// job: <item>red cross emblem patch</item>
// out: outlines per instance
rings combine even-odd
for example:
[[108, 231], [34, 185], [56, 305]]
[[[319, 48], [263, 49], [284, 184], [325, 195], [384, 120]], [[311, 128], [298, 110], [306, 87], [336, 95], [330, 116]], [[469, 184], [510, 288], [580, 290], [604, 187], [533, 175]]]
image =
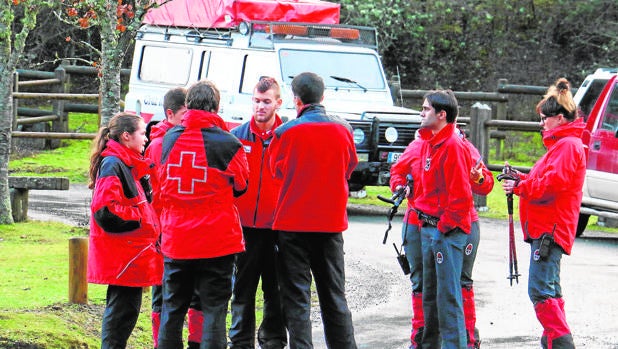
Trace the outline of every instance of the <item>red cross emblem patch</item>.
[[196, 153], [192, 152], [182, 151], [180, 154], [180, 160], [178, 164], [168, 164], [167, 169], [167, 178], [170, 180], [178, 180], [178, 193], [183, 194], [193, 194], [196, 181], [197, 182], [206, 182], [207, 176], [207, 167], [203, 166], [198, 166], [195, 164], [196, 160]]

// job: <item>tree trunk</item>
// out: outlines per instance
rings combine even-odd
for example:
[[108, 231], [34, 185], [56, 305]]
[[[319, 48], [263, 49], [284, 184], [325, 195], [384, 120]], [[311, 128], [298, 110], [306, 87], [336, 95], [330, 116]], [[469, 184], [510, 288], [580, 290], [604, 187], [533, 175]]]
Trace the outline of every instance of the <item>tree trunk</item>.
[[104, 15], [106, 18], [101, 20], [100, 30], [101, 34], [101, 61], [102, 73], [100, 76], [100, 90], [101, 96], [100, 100], [101, 126], [107, 125], [112, 116], [120, 111], [120, 101], [121, 87], [120, 72], [123, 59], [125, 52], [119, 39], [122, 35], [117, 35], [116, 30], [116, 20], [117, 20], [115, 7], [111, 6], [110, 10], [105, 11]]
[[[13, 73], [14, 69], [9, 70], [7, 66], [0, 76], [0, 224], [14, 224], [12, 213], [10, 198], [10, 190], [8, 184], [8, 166], [11, 147], [11, 135], [13, 119], [13, 108], [12, 97], [13, 81], [14, 77]], [[5, 44], [0, 44], [1, 53], [0, 54], [0, 61], [9, 62], [8, 56], [5, 56], [6, 51]], [[10, 53], [10, 46], [8, 50]]]

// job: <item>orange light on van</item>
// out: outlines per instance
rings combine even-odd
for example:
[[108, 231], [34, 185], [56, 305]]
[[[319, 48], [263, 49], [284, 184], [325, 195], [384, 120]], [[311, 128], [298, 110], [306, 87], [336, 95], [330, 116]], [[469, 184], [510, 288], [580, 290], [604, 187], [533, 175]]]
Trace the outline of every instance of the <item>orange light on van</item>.
[[338, 39], [351, 40], [358, 40], [360, 37], [360, 33], [358, 29], [344, 28], [331, 28], [330, 31], [330, 37]]
[[282, 24], [275, 24], [271, 25], [265, 25], [265, 32], [270, 32], [274, 34], [292, 35], [299, 36], [306, 36], [308, 32], [308, 28], [305, 26], [296, 25]]

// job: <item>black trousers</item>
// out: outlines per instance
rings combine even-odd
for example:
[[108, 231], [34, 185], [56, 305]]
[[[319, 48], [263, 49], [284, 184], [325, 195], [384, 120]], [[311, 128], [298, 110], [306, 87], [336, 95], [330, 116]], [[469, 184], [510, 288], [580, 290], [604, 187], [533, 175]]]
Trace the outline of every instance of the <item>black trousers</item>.
[[313, 348], [310, 314], [312, 274], [314, 278], [319, 300], [327, 347], [334, 349], [356, 349], [352, 319], [345, 295], [345, 278], [344, 265], [343, 238], [341, 233], [325, 233], [309, 232], [305, 233], [280, 231], [278, 235], [278, 270], [283, 308], [290, 339], [290, 349], [304, 349]]
[[232, 279], [234, 254], [215, 258], [181, 260], [164, 257], [163, 301], [158, 349], [175, 349], [182, 348], [182, 330], [185, 316], [196, 288], [199, 293], [203, 314], [203, 329], [201, 347], [213, 349], [225, 349], [227, 344], [226, 327], [226, 317], [228, 304], [232, 291]]
[[104, 311], [102, 322], [101, 349], [125, 349], [127, 341], [134, 328], [138, 318], [142, 300], [142, 287], [135, 287], [109, 285], [106, 294], [106, 307]]
[[276, 272], [276, 251], [277, 233], [270, 229], [262, 229], [243, 227], [246, 251], [237, 255], [233, 283], [233, 292], [231, 304], [232, 322], [229, 334], [231, 342], [230, 348], [239, 349], [255, 348], [255, 331], [256, 327], [255, 308], [256, 291], [261, 277], [264, 300], [263, 318], [257, 333], [259, 345], [263, 348], [274, 348], [281, 349], [287, 345], [287, 335], [282, 313], [278, 282]]

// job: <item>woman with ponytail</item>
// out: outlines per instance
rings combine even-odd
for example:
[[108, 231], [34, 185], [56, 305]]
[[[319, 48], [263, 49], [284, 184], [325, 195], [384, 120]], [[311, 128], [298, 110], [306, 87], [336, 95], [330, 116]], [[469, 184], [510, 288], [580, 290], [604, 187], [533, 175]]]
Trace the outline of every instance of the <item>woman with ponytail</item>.
[[545, 96], [536, 106], [542, 128], [543, 142], [548, 151], [535, 164], [529, 173], [525, 174], [514, 171], [510, 173], [514, 180], [505, 180], [502, 185], [506, 194], [512, 193], [520, 197], [520, 219], [525, 241], [531, 244], [531, 251], [528, 286], [529, 297], [533, 304], [538, 319], [544, 329], [541, 342], [543, 348], [556, 349], [574, 348], [573, 338], [566, 320], [564, 304], [560, 282], [560, 262], [563, 254], [570, 255], [575, 237], [586, 167], [586, 158], [581, 136], [585, 126], [578, 114], [570, 89], [570, 84], [564, 77], [549, 88]]
[[160, 229], [156, 214], [149, 201], [151, 193], [149, 179], [152, 163], [141, 155], [147, 140], [145, 124], [141, 117], [127, 113], [119, 113], [110, 120], [108, 125], [102, 127], [94, 141], [91, 159], [89, 188], [93, 190], [91, 209], [88, 262], [88, 282], [108, 285], [105, 310], [102, 318], [101, 348], [125, 348], [129, 337], [137, 321], [142, 301], [142, 287], [161, 284], [162, 267], [163, 262], [157, 246]]

